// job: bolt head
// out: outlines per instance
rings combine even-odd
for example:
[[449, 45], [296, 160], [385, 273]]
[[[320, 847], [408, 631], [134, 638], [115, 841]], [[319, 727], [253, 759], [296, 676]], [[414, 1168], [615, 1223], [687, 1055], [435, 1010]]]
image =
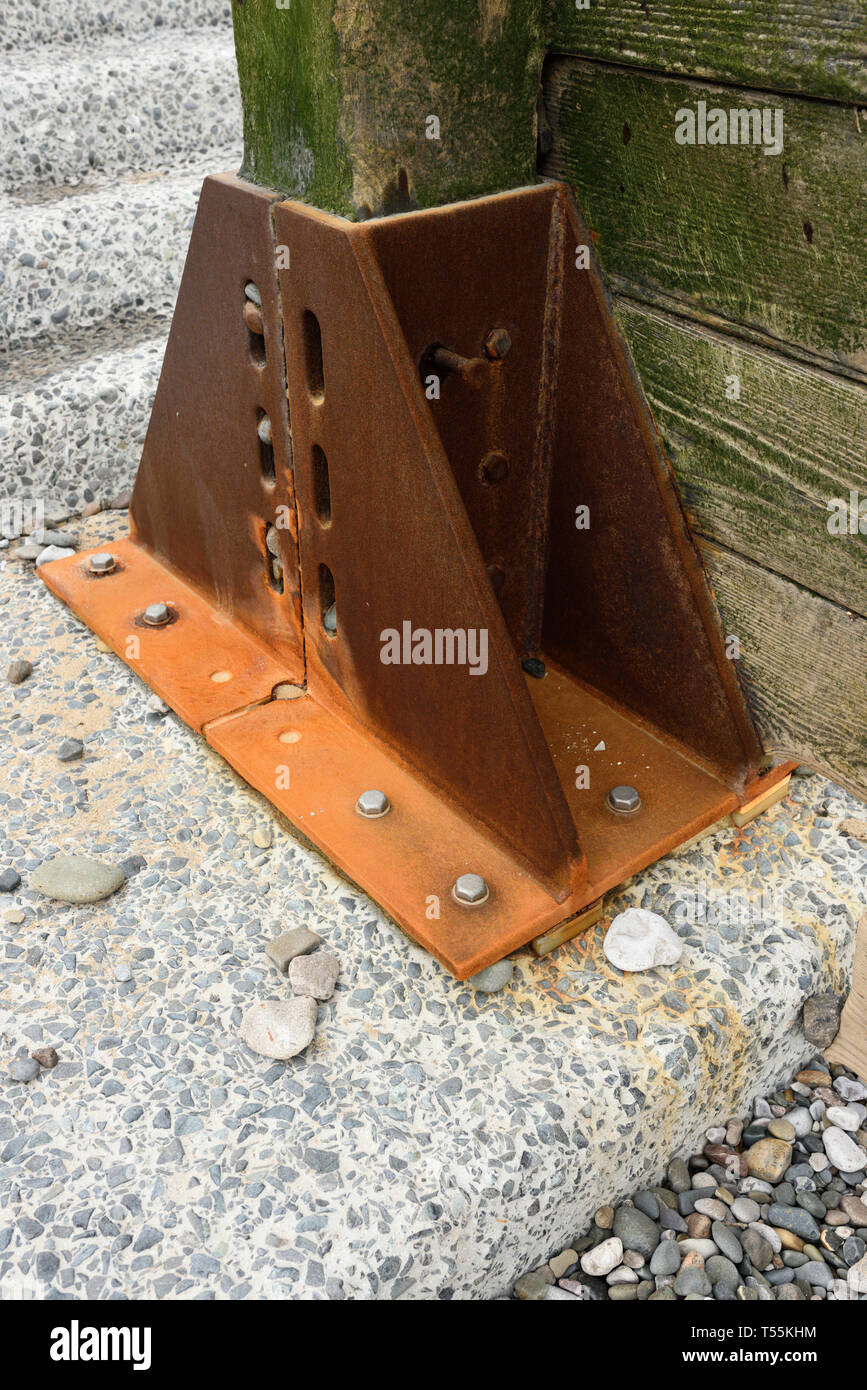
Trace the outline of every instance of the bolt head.
[[272, 430], [270, 418], [267, 414], [263, 414], [259, 420], [257, 426], [257, 431], [259, 439], [264, 443], [268, 444], [272, 444]]
[[617, 785], [608, 792], [606, 800], [610, 809], [620, 814], [630, 814], [639, 810], [641, 805], [641, 799], [637, 790], [633, 787], [626, 785]]
[[489, 896], [489, 888], [483, 877], [475, 873], [467, 873], [458, 877], [453, 887], [453, 896], [459, 903], [469, 906], [479, 905], [487, 900]]
[[357, 813], [366, 818], [378, 818], [385, 815], [391, 808], [388, 797], [381, 790], [372, 789], [364, 791], [359, 797], [355, 807]]
[[171, 615], [168, 606], [164, 603], [156, 603], [148, 606], [144, 611], [142, 616], [145, 623], [150, 626], [162, 626], [169, 622]]
[[89, 569], [92, 574], [110, 574], [116, 567], [116, 562], [114, 556], [107, 552], [91, 555], [89, 562]]
[[325, 631], [330, 635], [335, 635], [337, 632], [337, 622], [336, 603], [330, 605], [323, 615], [323, 626]]
[[485, 341], [484, 348], [485, 355], [491, 360], [495, 361], [500, 360], [508, 353], [512, 345], [509, 333], [503, 328], [495, 328], [488, 335]]

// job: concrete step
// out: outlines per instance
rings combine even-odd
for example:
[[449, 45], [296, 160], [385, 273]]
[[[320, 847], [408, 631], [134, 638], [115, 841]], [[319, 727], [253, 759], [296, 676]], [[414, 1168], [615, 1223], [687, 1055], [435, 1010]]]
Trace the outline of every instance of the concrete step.
[[39, 341], [45, 346], [106, 322], [130, 323], [146, 315], [168, 316], [173, 309], [200, 189], [206, 173], [237, 169], [240, 152], [214, 149], [204, 162], [172, 175], [146, 178], [130, 177], [105, 188], [21, 207], [13, 198], [0, 203], [0, 288], [0, 340], [11, 350]]
[[24, 195], [47, 186], [65, 189], [96, 178], [112, 178], [128, 172], [165, 172], [235, 143], [241, 145], [240, 100], [231, 31], [214, 29], [198, 35], [159, 32], [140, 42], [110, 36], [89, 47], [68, 45], [13, 52], [0, 56], [0, 189]]
[[108, 500], [131, 486], [137, 469], [168, 333], [168, 320], [151, 318], [138, 322], [139, 335], [112, 324], [84, 333], [53, 349], [34, 348], [15, 354], [14, 365], [0, 392], [0, 502], [16, 505], [23, 520], [37, 502], [51, 515], [73, 514], [94, 498]]
[[106, 34], [140, 36], [161, 28], [196, 30], [231, 27], [230, 0], [138, 0], [134, 3], [113, 3], [109, 0], [30, 0], [3, 0], [3, 27], [0, 47], [13, 49], [31, 45], [58, 42], [80, 43]]

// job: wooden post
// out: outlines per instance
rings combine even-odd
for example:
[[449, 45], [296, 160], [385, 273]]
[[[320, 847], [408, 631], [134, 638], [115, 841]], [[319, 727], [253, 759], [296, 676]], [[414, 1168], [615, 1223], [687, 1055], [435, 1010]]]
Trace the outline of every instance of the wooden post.
[[242, 176], [327, 210], [358, 219], [414, 208], [425, 208], [524, 185], [536, 181], [535, 113], [544, 51], [540, 0], [358, 0], [287, 0], [283, 9], [273, 0], [233, 0], [233, 19], [243, 105], [245, 149]]

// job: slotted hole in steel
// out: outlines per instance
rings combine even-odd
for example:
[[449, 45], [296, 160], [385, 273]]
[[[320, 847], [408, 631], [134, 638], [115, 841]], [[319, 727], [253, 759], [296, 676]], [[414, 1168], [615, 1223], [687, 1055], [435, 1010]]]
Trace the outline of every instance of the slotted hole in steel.
[[323, 629], [328, 636], [332, 637], [336, 635], [337, 630], [335, 585], [332, 573], [327, 565], [320, 563], [319, 568], [319, 588], [320, 612]]
[[267, 580], [271, 589], [280, 594], [284, 593], [284, 585], [282, 561], [279, 553], [278, 534], [276, 527], [272, 525], [266, 525], [264, 529], [264, 551]]
[[[266, 353], [265, 340], [263, 335], [254, 332], [246, 325], [247, 330], [248, 346], [251, 358], [257, 366], [264, 366], [266, 361]], [[244, 303], [248, 302], [247, 297], [245, 292], [244, 297]]]
[[324, 398], [325, 387], [321, 330], [318, 319], [312, 311], [306, 310], [303, 315], [302, 324], [302, 334], [308, 390], [314, 401], [321, 402]]
[[324, 526], [330, 525], [332, 517], [331, 510], [331, 499], [329, 473], [327, 457], [319, 445], [314, 445], [312, 452], [313, 482], [314, 505], [318, 521]]
[[262, 422], [267, 419], [266, 412], [260, 409], [257, 412], [257, 435], [259, 450], [259, 459], [262, 478], [266, 486], [273, 487], [276, 482], [276, 472], [273, 442], [270, 438], [263, 438]]

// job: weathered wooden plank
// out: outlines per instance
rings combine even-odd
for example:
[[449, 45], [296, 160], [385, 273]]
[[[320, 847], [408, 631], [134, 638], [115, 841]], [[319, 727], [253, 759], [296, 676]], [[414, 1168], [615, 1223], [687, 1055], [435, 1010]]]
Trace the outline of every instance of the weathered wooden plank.
[[548, 30], [550, 46], [569, 52], [691, 76], [717, 78], [745, 85], [798, 91], [819, 96], [854, 100], [867, 98], [867, 13], [862, 0], [744, 0], [736, 6], [728, 0], [631, 0], [555, 0]]
[[[545, 173], [574, 183], [606, 270], [628, 281], [636, 298], [663, 293], [682, 313], [712, 311], [725, 321], [746, 324], [780, 343], [790, 341], [826, 358], [867, 373], [867, 241], [864, 236], [867, 177], [867, 120], [860, 124], [855, 110], [828, 103], [669, 80], [559, 57], [547, 65], [544, 91], [555, 144], [545, 163]], [[712, 108], [782, 111], [783, 150], [768, 156], [758, 144], [680, 145], [675, 138], [678, 111], [696, 108], [700, 100]]]
[[861, 798], [867, 800], [867, 685], [867, 621], [731, 552], [705, 541], [698, 541], [728, 633], [740, 639], [742, 657], [739, 667], [766, 748], [820, 770]]
[[860, 919], [857, 927], [851, 991], [847, 999], [842, 1013], [840, 1031], [831, 1046], [824, 1051], [829, 1061], [840, 1063], [850, 1068], [861, 1078], [867, 1076], [867, 912]]
[[279, 8], [273, 0], [234, 0], [233, 15], [245, 127], [244, 175], [320, 207], [356, 218], [442, 204], [535, 181], [535, 113], [544, 46], [540, 0], [415, 0], [410, 8], [401, 0], [292, 0]]
[[867, 535], [829, 532], [837, 517], [827, 504], [835, 497], [849, 503], [851, 490], [867, 500], [867, 387], [824, 372], [814, 371], [768, 351], [752, 347], [622, 300], [617, 311], [676, 475], [694, 531], [867, 617]]

